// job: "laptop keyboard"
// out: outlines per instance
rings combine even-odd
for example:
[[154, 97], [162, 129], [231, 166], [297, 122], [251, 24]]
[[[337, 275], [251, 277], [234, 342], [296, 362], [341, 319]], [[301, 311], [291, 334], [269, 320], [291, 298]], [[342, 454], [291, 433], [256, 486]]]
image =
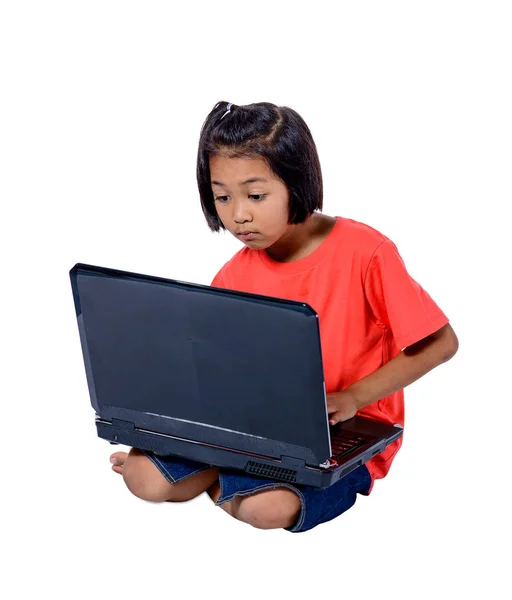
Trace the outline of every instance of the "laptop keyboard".
[[366, 444], [367, 444], [368, 440], [354, 433], [345, 432], [341, 433], [339, 431], [335, 433], [331, 432], [331, 438], [332, 458], [339, 459], [343, 457]]

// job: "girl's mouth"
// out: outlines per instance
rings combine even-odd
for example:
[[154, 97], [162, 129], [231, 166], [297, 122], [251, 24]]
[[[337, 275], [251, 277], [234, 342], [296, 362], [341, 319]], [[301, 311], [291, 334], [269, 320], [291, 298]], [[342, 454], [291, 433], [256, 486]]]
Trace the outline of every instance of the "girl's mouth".
[[237, 236], [241, 238], [242, 240], [247, 241], [255, 239], [258, 235], [256, 232], [246, 231], [248, 232], [243, 232], [237, 233]]

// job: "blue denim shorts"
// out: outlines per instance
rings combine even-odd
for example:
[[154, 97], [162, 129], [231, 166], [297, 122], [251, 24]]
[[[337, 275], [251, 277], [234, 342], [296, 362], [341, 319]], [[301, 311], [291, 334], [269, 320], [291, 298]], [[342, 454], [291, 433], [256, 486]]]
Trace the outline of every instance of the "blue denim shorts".
[[[282, 487], [290, 488], [299, 496], [301, 503], [301, 509], [297, 522], [291, 527], [285, 530], [292, 532], [303, 532], [309, 530], [322, 523], [332, 520], [353, 506], [356, 500], [357, 494], [368, 495], [372, 481], [366, 465], [362, 465], [329, 487], [321, 489], [305, 485], [287, 483], [280, 481], [246, 474], [245, 472], [219, 468], [220, 495], [216, 503], [217, 507], [231, 500], [236, 496], [246, 496], [260, 491]], [[146, 451], [142, 452], [155, 464], [167, 481], [175, 483], [212, 467], [212, 465], [172, 456], [162, 456]]]

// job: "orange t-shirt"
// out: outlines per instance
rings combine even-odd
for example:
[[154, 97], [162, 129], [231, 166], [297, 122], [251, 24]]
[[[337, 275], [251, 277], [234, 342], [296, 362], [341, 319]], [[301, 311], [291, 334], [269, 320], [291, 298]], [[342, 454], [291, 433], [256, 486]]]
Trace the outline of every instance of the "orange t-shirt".
[[[213, 286], [306, 302], [318, 313], [326, 393], [340, 391], [381, 367], [406, 347], [437, 331], [449, 321], [431, 298], [408, 273], [395, 245], [385, 236], [371, 227], [350, 219], [337, 217], [337, 222], [323, 242], [310, 254], [304, 258], [293, 262], [276, 262], [263, 250], [254, 250], [244, 247], [227, 262], [212, 281]], [[386, 422], [404, 424], [403, 389], [377, 401], [360, 410], [358, 414]], [[402, 443], [400, 438], [366, 463], [373, 481], [387, 475], [393, 459]]]

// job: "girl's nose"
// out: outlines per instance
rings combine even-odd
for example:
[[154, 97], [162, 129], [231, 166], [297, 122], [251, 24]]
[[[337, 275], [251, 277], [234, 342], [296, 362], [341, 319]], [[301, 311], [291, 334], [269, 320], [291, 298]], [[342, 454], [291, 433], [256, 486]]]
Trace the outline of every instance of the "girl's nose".
[[252, 216], [249, 209], [247, 203], [240, 201], [235, 201], [233, 211], [233, 218], [235, 222], [241, 224], [252, 220]]

